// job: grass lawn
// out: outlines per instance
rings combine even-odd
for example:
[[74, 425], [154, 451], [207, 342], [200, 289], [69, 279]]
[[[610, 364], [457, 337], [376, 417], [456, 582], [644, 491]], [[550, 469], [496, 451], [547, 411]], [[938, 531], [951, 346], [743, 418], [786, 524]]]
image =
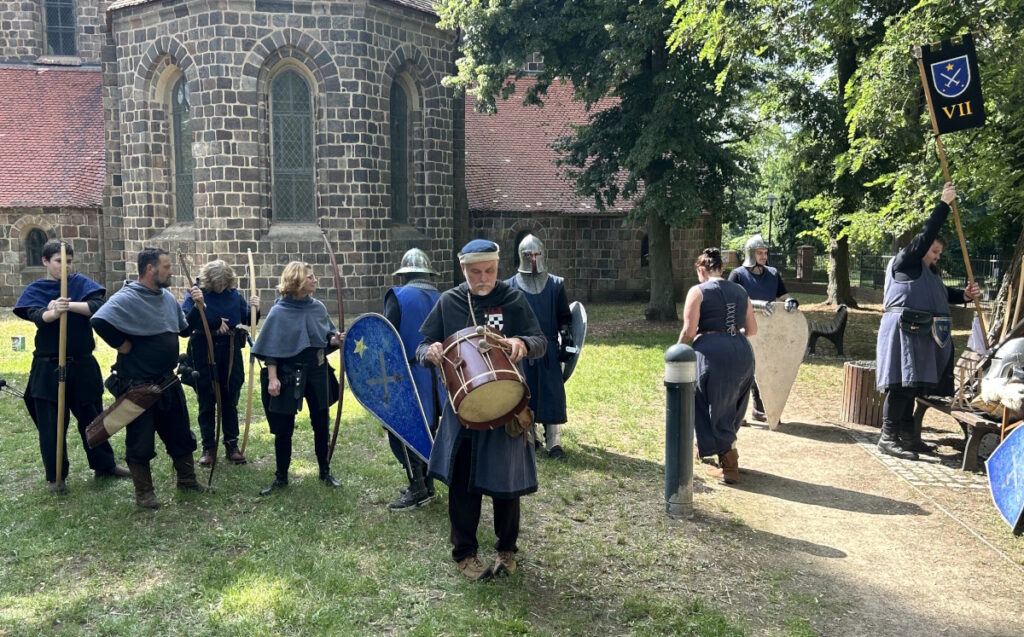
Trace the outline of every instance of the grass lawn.
[[[290, 489], [265, 499], [255, 494], [273, 478], [273, 442], [257, 400], [245, 467], [218, 462], [214, 494], [176, 493], [170, 463], [159, 442], [153, 477], [163, 508], [155, 512], [136, 509], [130, 481], [94, 481], [77, 438], [69, 435], [70, 493], [63, 498], [46, 494], [35, 430], [21, 402], [5, 394], [0, 403], [0, 635], [367, 635], [372, 634], [475, 635], [815, 635], [836, 606], [787, 586], [786, 574], [750, 563], [737, 576], [723, 576], [719, 548], [741, 545], [743, 521], [714, 511], [693, 522], [672, 522], [664, 516], [663, 460], [664, 456], [663, 353], [678, 335], [679, 325], [653, 327], [642, 320], [641, 305], [594, 305], [586, 350], [568, 389], [571, 416], [563, 440], [570, 459], [563, 465], [540, 458], [540, 492], [523, 500], [520, 573], [498, 582], [465, 582], [449, 559], [446, 489], [440, 485], [438, 501], [413, 513], [389, 514], [386, 508], [404, 482], [403, 470], [392, 459], [380, 426], [348, 395], [333, 469], [344, 488], [330, 492], [317, 481], [311, 431], [304, 413], [298, 419]], [[33, 327], [8, 315], [0, 321], [0, 376], [23, 388], [31, 357]], [[826, 358], [804, 366], [803, 373], [830, 384], [841, 371], [841, 361]], [[757, 609], [729, 604], [732, 586], [767, 590]], [[483, 559], [493, 559], [490, 507], [485, 503], [480, 535]], [[25, 335], [28, 352], [10, 351], [12, 335]], [[114, 352], [100, 345], [100, 366], [108, 370]], [[848, 346], [857, 357], [864, 348], [855, 332]], [[111, 442], [123, 458], [122, 434]], [[194, 420], [195, 398], [187, 389]]]

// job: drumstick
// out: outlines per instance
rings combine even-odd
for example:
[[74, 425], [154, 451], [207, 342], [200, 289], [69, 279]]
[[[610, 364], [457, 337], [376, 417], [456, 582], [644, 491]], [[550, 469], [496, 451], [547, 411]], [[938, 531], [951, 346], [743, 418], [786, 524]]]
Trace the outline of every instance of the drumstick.
[[484, 337], [485, 342], [492, 344], [507, 352], [511, 352], [512, 346], [508, 339], [495, 335], [487, 331], [484, 326], [476, 326], [476, 333]]

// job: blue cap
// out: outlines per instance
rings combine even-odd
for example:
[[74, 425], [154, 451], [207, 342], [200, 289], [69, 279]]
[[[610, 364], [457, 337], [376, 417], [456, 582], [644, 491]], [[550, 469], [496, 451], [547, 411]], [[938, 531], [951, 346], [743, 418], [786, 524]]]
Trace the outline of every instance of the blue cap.
[[466, 244], [460, 251], [458, 256], [461, 263], [466, 264], [499, 259], [499, 245], [489, 240], [481, 239], [475, 239]]

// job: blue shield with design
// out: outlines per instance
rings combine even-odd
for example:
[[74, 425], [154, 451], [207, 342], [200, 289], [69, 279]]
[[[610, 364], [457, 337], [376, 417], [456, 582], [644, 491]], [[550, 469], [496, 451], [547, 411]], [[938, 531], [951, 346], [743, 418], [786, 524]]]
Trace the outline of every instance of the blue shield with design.
[[432, 445], [432, 439], [410, 369], [407, 356], [398, 333], [383, 315], [371, 313], [358, 317], [346, 331], [343, 353], [346, 374], [351, 391], [361, 405], [381, 421], [384, 427], [401, 439], [416, 455], [426, 462], [429, 458]]
[[1002, 441], [986, 462], [986, 466], [992, 498], [1003, 519], [1011, 526], [1014, 534], [1019, 535], [1024, 532], [1024, 427], [1017, 427]]
[[932, 327], [932, 336], [935, 343], [941, 348], [945, 348], [951, 339], [952, 327], [952, 321], [950, 316], [937, 316], [933, 318]]
[[971, 79], [969, 60], [967, 55], [963, 55], [930, 64], [934, 87], [939, 94], [947, 98], [955, 98], [964, 93], [969, 87]]

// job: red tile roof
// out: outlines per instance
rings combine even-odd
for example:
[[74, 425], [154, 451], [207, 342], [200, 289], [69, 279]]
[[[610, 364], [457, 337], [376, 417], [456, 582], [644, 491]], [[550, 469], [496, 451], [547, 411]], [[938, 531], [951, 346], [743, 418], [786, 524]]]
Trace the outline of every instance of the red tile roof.
[[0, 173], [0, 207], [38, 206], [101, 207], [104, 179], [104, 124], [101, 92], [102, 78], [99, 69], [79, 70], [33, 67], [18, 68], [0, 67]]
[[[535, 81], [531, 78], [516, 80], [516, 93], [507, 100], [498, 102], [498, 112], [494, 116], [474, 112], [472, 95], [466, 98], [466, 187], [470, 211], [507, 212], [548, 212], [577, 214], [598, 212], [593, 199], [575, 196], [572, 184], [553, 163], [558, 153], [549, 145], [558, 138], [571, 132], [570, 124], [585, 124], [589, 116], [582, 103], [572, 101], [572, 85], [555, 82], [549, 88], [542, 108], [521, 105], [526, 88]], [[631, 207], [630, 201], [620, 199], [609, 212], [627, 212]], [[612, 105], [614, 101], [610, 99], [596, 105], [597, 111]]]

